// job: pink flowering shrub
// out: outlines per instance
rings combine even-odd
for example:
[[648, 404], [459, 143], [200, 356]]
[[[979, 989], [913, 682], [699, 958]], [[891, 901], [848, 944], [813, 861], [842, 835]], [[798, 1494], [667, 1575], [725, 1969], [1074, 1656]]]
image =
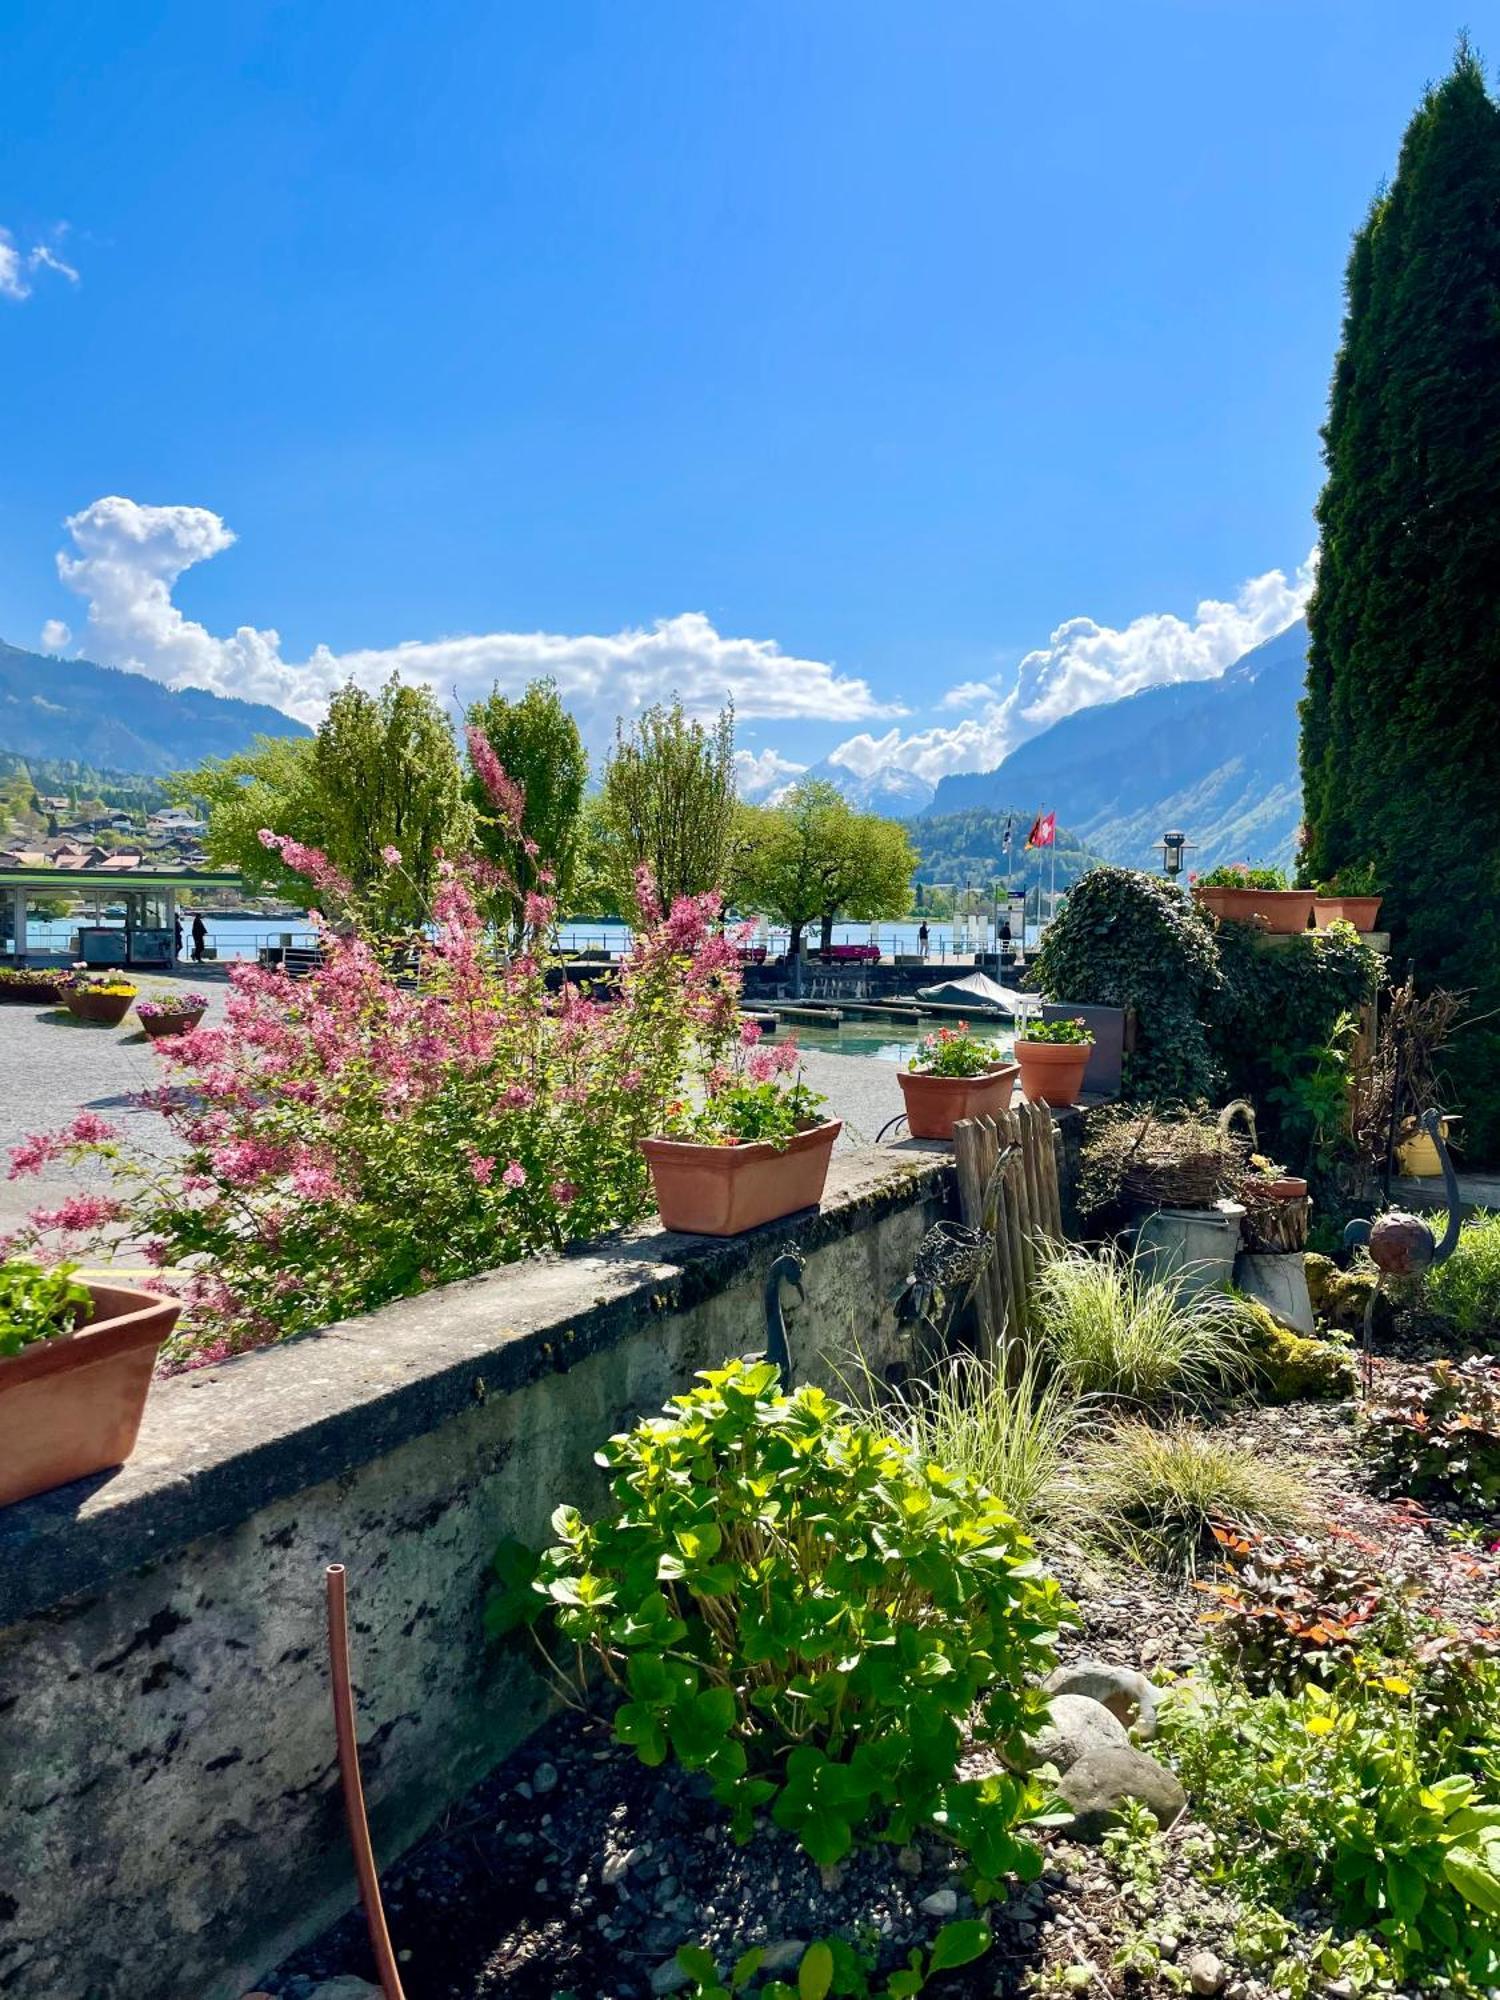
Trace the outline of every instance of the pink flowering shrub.
[[[114, 1191], [32, 1217], [33, 1239], [57, 1233], [70, 1249], [99, 1225], [128, 1234], [154, 1263], [188, 1268], [177, 1360], [210, 1360], [363, 1312], [394, 1298], [615, 1228], [650, 1211], [650, 1181], [637, 1141], [663, 1129], [694, 1068], [722, 1064], [738, 1029], [738, 941], [720, 928], [717, 896], [680, 900], [666, 913], [643, 878], [636, 942], [609, 996], [548, 979], [553, 903], [539, 889], [527, 900], [527, 933], [518, 952], [497, 950], [479, 912], [490, 863], [443, 863], [426, 936], [395, 951], [364, 926], [349, 887], [321, 854], [268, 833], [261, 837], [315, 884], [331, 914], [318, 917], [322, 965], [301, 982], [277, 968], [234, 966], [224, 1018], [157, 1046], [168, 1075], [146, 1099], [178, 1142], [166, 1159], [128, 1152], [110, 1127], [86, 1114], [60, 1133], [29, 1138], [12, 1155], [11, 1176], [91, 1154], [113, 1171]], [[492, 789], [501, 812], [519, 813], [519, 789], [502, 771]]]

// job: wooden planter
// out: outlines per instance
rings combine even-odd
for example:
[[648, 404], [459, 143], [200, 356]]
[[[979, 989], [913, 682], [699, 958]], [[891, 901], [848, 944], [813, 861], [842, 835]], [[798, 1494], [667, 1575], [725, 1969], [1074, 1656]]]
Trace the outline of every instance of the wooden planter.
[[843, 1124], [836, 1119], [799, 1132], [781, 1148], [763, 1142], [721, 1146], [659, 1138], [640, 1141], [651, 1172], [660, 1217], [665, 1228], [685, 1233], [720, 1237], [738, 1234], [821, 1202], [832, 1150]]
[[147, 1036], [153, 1040], [180, 1036], [196, 1028], [206, 1011], [206, 1003], [188, 1012], [148, 1016], [138, 1015], [141, 1027]]
[[1321, 929], [1338, 920], [1349, 922], [1358, 932], [1369, 933], [1375, 929], [1382, 901], [1381, 896], [1316, 896], [1314, 902], [1314, 914], [1317, 927]]
[[1243, 888], [1195, 886], [1192, 891], [1193, 899], [1220, 920], [1247, 923], [1273, 935], [1295, 935], [1307, 929], [1312, 916], [1315, 898], [1312, 891], [1278, 891]]
[[1021, 1087], [1027, 1102], [1046, 1104], [1053, 1108], [1066, 1108], [1076, 1103], [1092, 1052], [1093, 1044], [1032, 1042], [1019, 1037], [1014, 1044], [1014, 1053], [1020, 1068]]
[[996, 1116], [1009, 1108], [1019, 1065], [1013, 1062], [992, 1064], [985, 1072], [970, 1078], [948, 1077], [904, 1070], [897, 1071], [912, 1138], [952, 1140], [955, 1122], [979, 1116]]
[[122, 1022], [135, 1001], [136, 993], [120, 994], [68, 990], [63, 997], [67, 1008], [77, 1019], [93, 1024], [117, 1026]]
[[182, 1309], [177, 1301], [140, 1289], [90, 1284], [93, 1311], [75, 1331], [27, 1347], [18, 1355], [0, 1358], [0, 1507], [123, 1463], [134, 1448], [158, 1351]]
[[1306, 1249], [1310, 1220], [1310, 1205], [1307, 1182], [1301, 1177], [1283, 1176], [1276, 1179], [1248, 1178], [1241, 1185], [1239, 1198], [1245, 1209], [1243, 1232], [1246, 1248], [1253, 1253], [1285, 1253]]

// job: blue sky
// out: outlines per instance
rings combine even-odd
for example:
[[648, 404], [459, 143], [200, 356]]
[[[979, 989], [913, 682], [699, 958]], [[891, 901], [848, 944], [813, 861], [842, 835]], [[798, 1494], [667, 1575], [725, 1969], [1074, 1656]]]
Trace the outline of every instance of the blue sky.
[[7, 4], [5, 169], [0, 188], [0, 350], [7, 413], [0, 462], [0, 636], [62, 647], [314, 711], [344, 670], [378, 678], [405, 641], [404, 665], [447, 689], [553, 668], [599, 738], [611, 715], [676, 684], [696, 704], [733, 685], [748, 747], [804, 764], [852, 741], [851, 763], [978, 764], [1065, 708], [1152, 680], [1208, 672], [1297, 611], [1347, 243], [1463, 18], [1488, 58], [1500, 57], [1498, 0], [1266, 0], [1052, 0], [1046, 5], [817, 0], [492, 4]]

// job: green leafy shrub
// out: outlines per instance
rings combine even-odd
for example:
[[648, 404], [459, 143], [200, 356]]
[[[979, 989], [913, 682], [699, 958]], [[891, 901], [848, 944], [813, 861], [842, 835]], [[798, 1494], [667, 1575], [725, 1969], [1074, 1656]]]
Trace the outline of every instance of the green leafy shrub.
[[1137, 1016], [1135, 1050], [1125, 1059], [1124, 1088], [1129, 1099], [1189, 1104], [1219, 1097], [1223, 1080], [1222, 1062], [1212, 1049], [1203, 1023], [1221, 983], [1214, 925], [1184, 894], [1143, 871], [1100, 865], [1077, 881], [1044, 937], [1035, 965], [1040, 991], [1060, 1001], [1132, 1008]]
[[1500, 1363], [1481, 1356], [1462, 1362], [1440, 1361], [1407, 1377], [1382, 1404], [1368, 1412], [1361, 1434], [1363, 1448], [1380, 1489], [1420, 1499], [1438, 1499], [1486, 1511], [1500, 1502]]
[[62, 1263], [46, 1267], [22, 1257], [0, 1261], [0, 1357], [14, 1356], [33, 1343], [53, 1338], [73, 1327], [91, 1303], [89, 1288], [73, 1276], [74, 1265]]
[[[825, 1996], [849, 1996], [851, 2000], [908, 2000], [924, 1991], [931, 1976], [971, 1963], [988, 1951], [992, 1937], [984, 1922], [971, 1919], [943, 1925], [927, 1953], [914, 1947], [905, 1967], [891, 1972], [878, 1988], [872, 1982], [868, 1960], [844, 1939], [833, 1937], [811, 1943], [800, 1960], [795, 1984], [773, 1978], [757, 1989], [756, 2000], [825, 2000]], [[743, 1994], [750, 2000], [750, 1988], [761, 1967], [765, 1952], [755, 1947], [743, 1954], [723, 1980], [713, 1956], [701, 1947], [683, 1946], [677, 1952], [677, 1963], [693, 1982], [687, 1990], [699, 2000], [729, 2000]]]
[[1158, 1427], [1134, 1418], [1123, 1420], [1089, 1446], [1083, 1457], [1083, 1489], [1090, 1506], [1090, 1530], [1105, 1547], [1176, 1574], [1192, 1575], [1213, 1545], [1214, 1528], [1228, 1524], [1290, 1532], [1305, 1523], [1307, 1509], [1303, 1488], [1291, 1474], [1206, 1429], [1181, 1421]]
[[1045, 1803], [1037, 1781], [1005, 1772], [978, 1781], [956, 1775], [965, 1724], [974, 1709], [1013, 1758], [1044, 1708], [1036, 1681], [1049, 1667], [1064, 1606], [1056, 1582], [1041, 1575], [1030, 1543], [996, 1497], [930, 1463], [812, 1385], [781, 1395], [772, 1364], [739, 1362], [700, 1375], [699, 1385], [597, 1455], [610, 1474], [610, 1509], [594, 1524], [564, 1506], [552, 1518], [559, 1542], [535, 1565], [504, 1549], [490, 1627], [500, 1633], [550, 1607], [561, 1637], [596, 1660], [621, 1697], [614, 1732], [651, 1766], [674, 1754], [686, 1768], [704, 1771], [742, 1841], [762, 1807], [822, 1865], [839, 1860], [863, 1829], [898, 1841], [931, 1824], [969, 1850], [983, 1877], [1038, 1872], [1040, 1853], [1015, 1830]]
[[1214, 1539], [1234, 1570], [1230, 1581], [1199, 1581], [1196, 1587], [1215, 1599], [1215, 1608], [1203, 1616], [1225, 1658], [1253, 1693], [1293, 1692], [1310, 1681], [1329, 1687], [1352, 1674], [1364, 1653], [1386, 1651], [1395, 1642], [1395, 1606], [1387, 1585], [1356, 1552], [1344, 1557], [1305, 1541], [1281, 1542], [1247, 1530], [1215, 1528]]
[[1339, 1400], [1354, 1393], [1357, 1381], [1356, 1361], [1347, 1345], [1301, 1335], [1281, 1324], [1263, 1304], [1247, 1299], [1242, 1301], [1249, 1335], [1249, 1357], [1254, 1370], [1254, 1391], [1261, 1400], [1278, 1404], [1301, 1400]]
[[1192, 1292], [1180, 1275], [1163, 1277], [1114, 1244], [1095, 1254], [1075, 1246], [1061, 1246], [1039, 1263], [1032, 1295], [1033, 1320], [1044, 1355], [1075, 1393], [1150, 1403], [1170, 1397], [1199, 1398], [1249, 1379], [1249, 1319], [1242, 1301], [1212, 1290]]
[[1219, 1830], [1224, 1870], [1240, 1893], [1283, 1911], [1314, 1900], [1348, 1928], [1378, 1932], [1399, 1979], [1462, 1972], [1481, 1986], [1494, 1983], [1500, 1963], [1500, 1804], [1471, 1771], [1454, 1767], [1453, 1741], [1445, 1731], [1424, 1729], [1412, 1687], [1400, 1676], [1384, 1676], [1334, 1693], [1310, 1681], [1293, 1693], [1256, 1696], [1236, 1686], [1190, 1690], [1165, 1708], [1158, 1737], [1205, 1820]]
[[1437, 1321], [1455, 1342], [1494, 1346], [1500, 1343], [1500, 1214], [1483, 1212], [1464, 1220], [1454, 1252], [1445, 1263], [1433, 1267], [1407, 1290], [1403, 1301], [1425, 1319]]

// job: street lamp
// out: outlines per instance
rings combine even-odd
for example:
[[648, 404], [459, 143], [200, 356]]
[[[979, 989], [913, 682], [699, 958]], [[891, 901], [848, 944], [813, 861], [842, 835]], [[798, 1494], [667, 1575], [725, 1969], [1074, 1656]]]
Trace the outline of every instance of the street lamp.
[[1184, 832], [1177, 830], [1169, 830], [1163, 834], [1161, 841], [1164, 873], [1171, 880], [1175, 880], [1182, 870], [1184, 852], [1190, 844]]

